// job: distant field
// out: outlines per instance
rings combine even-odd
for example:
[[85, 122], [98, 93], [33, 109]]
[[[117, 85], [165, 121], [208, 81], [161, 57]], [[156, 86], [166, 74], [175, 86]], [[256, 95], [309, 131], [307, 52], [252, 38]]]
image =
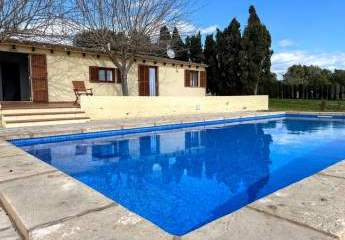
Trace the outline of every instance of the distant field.
[[269, 102], [269, 106], [270, 110], [275, 111], [314, 111], [321, 112], [319, 111], [332, 112], [345, 112], [345, 100], [341, 101], [324, 101], [323, 105], [321, 100], [303, 100], [287, 99], [281, 100], [283, 99], [270, 99]]

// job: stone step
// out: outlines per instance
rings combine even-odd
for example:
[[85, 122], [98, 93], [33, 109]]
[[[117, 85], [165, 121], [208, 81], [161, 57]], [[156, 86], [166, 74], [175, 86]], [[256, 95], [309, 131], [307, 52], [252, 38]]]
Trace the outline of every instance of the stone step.
[[77, 118], [57, 119], [51, 119], [47, 120], [47, 119], [31, 121], [17, 121], [5, 122], [5, 126], [6, 128], [23, 127], [38, 126], [55, 125], [60, 124], [85, 123], [91, 120], [87, 117], [82, 117], [84, 118]]
[[3, 121], [5, 122], [18, 121], [27, 121], [40, 120], [59, 119], [74, 118], [87, 117], [85, 113], [86, 112], [79, 111], [77, 112], [66, 112], [56, 113], [58, 112], [50, 113], [39, 113], [25, 114], [21, 114], [19, 115], [15, 114], [3, 115]]
[[72, 112], [76, 112], [81, 111], [81, 109], [77, 107], [72, 107], [74, 108], [45, 108], [39, 109], [41, 108], [19, 109], [2, 109], [1, 112], [2, 115], [14, 115], [32, 114], [36, 114], [40, 113], [42, 114], [49, 113]]

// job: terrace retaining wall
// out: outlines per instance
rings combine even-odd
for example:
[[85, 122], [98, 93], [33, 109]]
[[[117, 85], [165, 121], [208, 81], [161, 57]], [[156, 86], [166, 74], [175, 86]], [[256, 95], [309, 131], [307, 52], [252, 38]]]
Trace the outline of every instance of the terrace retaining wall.
[[246, 96], [206, 97], [137, 97], [103, 96], [91, 96], [93, 97], [82, 96], [80, 103], [81, 107], [92, 120], [112, 119], [133, 118], [180, 115], [194, 114], [238, 112], [253, 111], [259, 111], [268, 110], [268, 96], [264, 95], [260, 96]]

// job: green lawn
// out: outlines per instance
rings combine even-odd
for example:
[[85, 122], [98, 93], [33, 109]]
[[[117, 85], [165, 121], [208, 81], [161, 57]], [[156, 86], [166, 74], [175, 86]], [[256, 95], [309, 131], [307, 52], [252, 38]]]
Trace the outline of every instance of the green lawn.
[[321, 112], [319, 111], [332, 112], [345, 112], [345, 100], [341, 101], [324, 101], [323, 105], [321, 100], [303, 100], [287, 99], [281, 100], [283, 99], [270, 99], [269, 102], [269, 109], [272, 111], [314, 111]]

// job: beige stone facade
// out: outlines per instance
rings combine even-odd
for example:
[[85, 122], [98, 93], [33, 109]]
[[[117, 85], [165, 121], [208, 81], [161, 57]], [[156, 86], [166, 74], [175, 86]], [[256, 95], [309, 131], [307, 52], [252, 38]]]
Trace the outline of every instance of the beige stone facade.
[[116, 119], [127, 118], [142, 118], [162, 116], [168, 116], [192, 114], [228, 113], [233, 112], [256, 111], [261, 111], [268, 110], [268, 96], [246, 96], [212, 97], [208, 96], [198, 97], [123, 97], [90, 97], [82, 96], [80, 104], [82, 108], [92, 120]]
[[[58, 48], [55, 49], [47, 46], [37, 47], [33, 47], [28, 45], [12, 44], [2, 44], [0, 47], [1, 52], [25, 53], [29, 55], [34, 54], [44, 54], [47, 58], [48, 86], [48, 96], [49, 102], [75, 101], [75, 98], [72, 86], [72, 81], [84, 81], [87, 87], [92, 88], [95, 96], [122, 96], [121, 84], [112, 82], [106, 83], [93, 83], [89, 81], [89, 67], [93, 66], [115, 68], [113, 63], [106, 56], [98, 54], [94, 52], [88, 52]], [[131, 69], [128, 76], [129, 92], [129, 96], [138, 96], [138, 65], [158, 66], [159, 96], [205, 96], [206, 89], [199, 87], [185, 87], [185, 70], [205, 71], [205, 65], [192, 64], [187, 62], [183, 63], [176, 61], [176, 63], [169, 59], [165, 60], [161, 58], [160, 60], [138, 59]]]

